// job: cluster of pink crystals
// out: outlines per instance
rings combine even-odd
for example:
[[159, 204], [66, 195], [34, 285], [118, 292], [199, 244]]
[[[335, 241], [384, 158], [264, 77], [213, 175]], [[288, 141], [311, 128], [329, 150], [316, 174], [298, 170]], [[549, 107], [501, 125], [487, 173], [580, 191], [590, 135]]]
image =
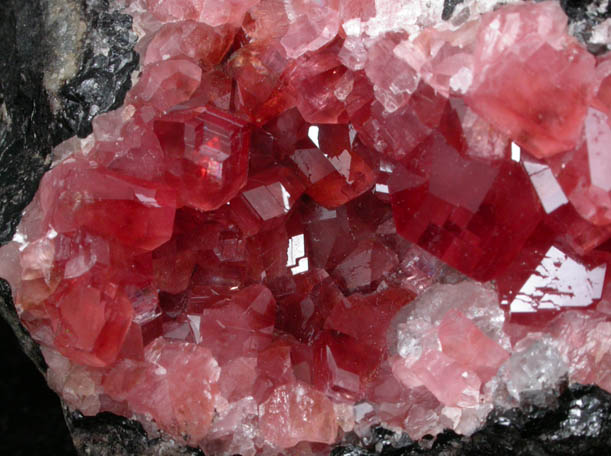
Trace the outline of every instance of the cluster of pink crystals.
[[567, 20], [558, 3], [550, 1], [505, 6], [453, 25], [438, 23], [416, 1], [328, 0], [130, 0], [126, 4], [143, 36], [139, 44], [143, 68], [122, 109], [96, 117], [90, 138], [70, 140], [57, 147], [54, 167], [45, 175], [12, 243], [0, 249], [0, 273], [10, 281], [21, 320], [41, 346], [49, 367], [47, 380], [68, 404], [91, 416], [103, 410], [140, 420], [148, 430], [219, 455], [306, 454], [324, 452], [351, 432], [363, 437], [377, 424], [417, 437], [450, 428], [463, 433], [473, 433], [494, 406], [512, 407], [558, 386], [564, 378], [611, 389], [611, 109], [609, 56], [593, 57], [567, 31]]

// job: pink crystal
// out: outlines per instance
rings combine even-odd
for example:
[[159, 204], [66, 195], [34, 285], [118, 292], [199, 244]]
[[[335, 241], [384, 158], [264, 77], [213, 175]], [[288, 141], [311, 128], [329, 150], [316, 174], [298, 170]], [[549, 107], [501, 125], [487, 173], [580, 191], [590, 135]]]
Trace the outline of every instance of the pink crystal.
[[384, 106], [387, 112], [394, 112], [406, 103], [412, 93], [417, 89], [419, 81], [419, 74], [404, 61], [398, 58], [393, 51], [405, 36], [390, 33], [381, 37], [369, 47], [365, 71], [369, 79], [374, 85], [375, 98]]
[[461, 313], [457, 311], [450, 311], [444, 317], [439, 327], [439, 338], [443, 353], [450, 356], [459, 362], [466, 368], [476, 373], [483, 383], [493, 378], [501, 365], [509, 356], [507, 352], [495, 342], [484, 334], [480, 329]]
[[608, 156], [608, 148], [611, 143], [611, 126], [607, 117], [603, 112], [590, 108], [585, 116], [583, 141], [582, 145], [574, 150], [549, 159], [550, 166], [567, 197], [581, 216], [596, 225], [602, 226], [611, 225], [611, 184], [608, 177], [611, 173], [611, 161]]
[[[83, 160], [75, 160], [62, 163], [45, 176], [41, 184], [40, 202], [47, 221], [58, 233], [74, 232], [80, 226], [94, 234], [117, 241], [127, 246], [142, 249], [151, 250], [170, 239], [176, 204], [174, 192], [165, 186], [129, 178], [109, 171], [93, 168]], [[103, 223], [110, 218], [114, 220], [112, 224]]]
[[354, 141], [354, 134], [345, 126], [333, 125], [309, 126], [308, 135], [311, 141], [306, 145], [299, 145], [291, 157], [297, 168], [304, 176], [308, 184], [306, 191], [316, 202], [328, 208], [332, 208], [340, 206], [369, 190], [374, 184], [375, 174], [364, 158], [359, 154], [359, 150], [365, 146]]
[[202, 71], [195, 63], [185, 59], [171, 59], [153, 63], [144, 68], [143, 73], [139, 81], [130, 93], [128, 100], [136, 104], [146, 104], [160, 111], [165, 111], [174, 106], [188, 100], [194, 93], [201, 81]]
[[339, 0], [325, 0], [321, 1], [307, 0], [287, 0], [286, 9], [292, 13], [289, 17], [289, 24], [287, 32], [281, 40], [283, 46], [288, 56], [295, 59], [308, 51], [315, 51], [331, 41], [337, 34], [340, 24]]
[[370, 377], [374, 375], [375, 371], [382, 359], [382, 354], [371, 349], [354, 338], [343, 334], [337, 334], [330, 331], [320, 332], [313, 346], [312, 384], [320, 390], [332, 396], [336, 396], [354, 400], [362, 397]]
[[297, 60], [295, 65], [290, 74], [290, 86], [295, 93], [297, 107], [305, 120], [311, 123], [345, 123], [356, 112], [362, 107], [367, 105], [373, 98], [372, 88], [370, 83], [362, 72], [353, 72], [344, 67], [340, 62], [336, 54], [330, 49], [314, 55], [306, 55]]
[[109, 365], [115, 360], [126, 336], [134, 312], [125, 296], [115, 296], [111, 297], [102, 295], [101, 290], [97, 289], [90, 285], [83, 286], [77, 282], [72, 290], [68, 290], [56, 298], [59, 317], [54, 342], [60, 352], [80, 363], [97, 367]]
[[331, 312], [334, 306], [343, 303], [346, 299], [332, 279], [324, 270], [315, 269], [296, 277], [295, 282], [296, 290], [292, 295], [284, 297], [278, 302], [278, 328], [284, 331], [305, 343], [311, 343], [319, 332], [324, 328], [325, 321]]
[[548, 329], [559, 344], [561, 353], [569, 359], [570, 365], [569, 373], [572, 381], [583, 383], [595, 383], [606, 389], [611, 388], [611, 379], [609, 372], [611, 365], [611, 352], [608, 345], [609, 335], [611, 331], [611, 323], [607, 317], [594, 313], [579, 313], [572, 311], [560, 315], [551, 322]]
[[374, 149], [394, 159], [402, 159], [430, 134], [430, 128], [420, 120], [412, 107], [408, 104], [391, 113], [387, 112], [382, 104], [376, 101], [372, 104], [363, 108], [354, 115], [353, 120], [356, 129], [365, 144]]
[[[462, 157], [438, 135], [431, 135], [411, 156], [396, 189], [391, 189], [395, 221], [399, 233], [428, 250], [459, 270], [479, 280], [488, 280], [501, 273], [518, 253], [540, 220], [542, 212], [526, 174], [517, 163], [506, 161], [496, 164]], [[493, 250], [495, 255], [488, 255]]]
[[233, 42], [234, 33], [231, 29], [222, 27], [214, 28], [204, 24], [192, 21], [166, 23], [157, 31], [147, 47], [142, 64], [146, 65], [173, 58], [187, 57], [205, 67], [212, 67], [219, 64]]
[[205, 23], [211, 26], [217, 26], [225, 24], [231, 24], [236, 25], [240, 24], [246, 11], [252, 6], [258, 3], [260, 0], [232, 0], [221, 2], [217, 0], [145, 0], [150, 11], [162, 21], [191, 20]]
[[386, 353], [386, 343], [385, 336], [392, 320], [400, 309], [406, 306], [413, 297], [402, 289], [391, 288], [379, 293], [367, 295], [354, 294], [346, 301], [341, 301], [335, 304], [328, 317], [325, 324], [326, 327], [347, 335], [361, 341], [372, 349], [382, 353]]
[[[473, 75], [474, 79], [466, 100], [473, 109], [536, 156], [541, 157], [550, 156], [574, 148], [577, 144], [587, 106], [593, 95], [595, 59], [566, 34], [566, 16], [557, 2], [548, 1], [539, 3], [528, 3], [500, 9], [483, 16], [475, 46]], [[512, 89], [500, 91], [496, 89], [501, 84]]]
[[197, 209], [209, 210], [218, 208], [234, 197], [246, 182], [250, 130], [244, 122], [228, 113], [209, 106], [186, 111], [175, 112], [154, 123], [155, 132], [170, 163], [165, 179], [174, 187], [179, 189], [178, 195], [181, 203]]
[[279, 448], [289, 448], [302, 441], [307, 441], [325, 443], [331, 443], [335, 441], [337, 432], [337, 427], [332, 403], [321, 393], [304, 384], [299, 383], [293, 386], [287, 385], [276, 388], [268, 400], [261, 405], [261, 429], [265, 440]]
[[87, 415], [109, 412], [139, 421], [152, 439], [170, 440], [218, 455], [328, 454], [333, 444], [368, 439], [380, 424], [416, 439], [448, 429], [470, 436], [494, 407], [513, 408], [524, 402], [545, 406], [567, 379], [611, 389], [609, 339], [611, 335], [611, 232], [609, 176], [609, 56], [592, 57], [567, 31], [567, 18], [556, 2], [519, 3], [478, 14], [492, 5], [466, 5], [448, 22], [440, 23], [441, 4], [363, 0], [130, 0], [143, 68], [123, 107], [95, 117], [91, 137], [62, 142], [11, 243], [0, 249], [0, 274], [9, 280], [19, 316], [46, 358], [48, 383], [69, 406]]
[[160, 338], [147, 348], [145, 357], [147, 362], [138, 364], [126, 361], [119, 364], [111, 371], [104, 382], [109, 395], [116, 400], [126, 400], [133, 410], [139, 413], [150, 413], [155, 419], [158, 425], [167, 432], [182, 436], [185, 442], [192, 445], [196, 444], [206, 435], [214, 413], [214, 397], [217, 393], [217, 386], [220, 370], [209, 350], [200, 346], [184, 342], [165, 341]]
[[287, 168], [278, 166], [250, 177], [246, 185], [238, 196], [230, 203], [230, 209], [233, 219], [243, 232], [249, 235], [255, 234], [263, 229], [268, 229], [281, 223], [284, 218], [290, 211], [295, 203], [304, 191], [304, 186], [294, 172]]
[[237, 84], [236, 103], [240, 109], [250, 116], [252, 120], [258, 124], [262, 124], [279, 115], [287, 109], [293, 106], [295, 102], [292, 94], [286, 90], [286, 84], [281, 78], [285, 72], [290, 69], [289, 60], [282, 54], [282, 50], [274, 43], [266, 42], [261, 43], [255, 42], [239, 49], [233, 53], [228, 63], [228, 72], [235, 80]]
[[221, 301], [206, 309], [202, 313], [200, 327], [200, 333], [204, 344], [211, 349], [216, 359], [223, 363], [239, 354], [252, 354], [256, 353], [271, 343], [274, 328], [275, 316], [275, 301], [269, 290], [262, 286], [255, 285], [239, 292], [227, 301]]
[[357, 244], [359, 245], [333, 270], [333, 274], [341, 285], [350, 292], [353, 292], [361, 289], [368, 290], [375, 289], [377, 285], [384, 275], [397, 267], [398, 261], [396, 254], [382, 244], [368, 241]]
[[473, 81], [474, 48], [480, 21], [469, 21], [456, 30], [448, 30], [438, 31], [432, 28], [423, 30], [413, 41], [403, 40], [395, 49], [394, 53], [413, 67], [418, 70], [423, 80], [437, 91], [447, 97], [451, 94], [463, 94], [467, 92]]
[[607, 113], [607, 117], [611, 115], [611, 58], [609, 53], [601, 55], [597, 60], [596, 71], [596, 81], [597, 87], [595, 99], [593, 101], [592, 105], [597, 109]]
[[448, 406], [472, 406], [478, 403], [479, 399], [479, 391], [481, 384], [479, 378], [474, 373], [467, 371], [457, 362], [443, 353], [438, 351], [432, 350], [423, 355], [411, 368], [413, 375], [433, 393], [438, 400]]

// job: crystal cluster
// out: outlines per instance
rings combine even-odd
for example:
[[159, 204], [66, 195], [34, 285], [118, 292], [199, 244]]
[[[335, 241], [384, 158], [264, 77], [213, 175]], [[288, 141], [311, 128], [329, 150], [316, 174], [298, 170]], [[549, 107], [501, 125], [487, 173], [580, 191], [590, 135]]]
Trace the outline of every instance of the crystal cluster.
[[364, 438], [378, 424], [416, 438], [448, 428], [467, 434], [476, 430], [493, 406], [510, 407], [526, 402], [546, 404], [546, 394], [566, 381], [597, 384], [611, 392], [611, 114], [611, 62], [608, 56], [595, 57], [567, 33], [567, 18], [556, 2], [523, 3], [498, 7], [468, 1], [451, 22], [440, 22], [442, 2], [357, 0], [131, 0], [126, 5], [140, 34], [141, 74], [122, 108], [95, 118], [90, 138], [69, 140], [56, 148], [54, 166], [44, 177], [13, 241], [0, 250], [0, 273], [10, 282], [21, 321], [40, 345], [48, 365], [48, 382], [68, 404], [89, 416], [105, 411], [140, 420], [151, 435], [163, 435], [215, 455], [308, 454], [324, 452], [350, 434]]

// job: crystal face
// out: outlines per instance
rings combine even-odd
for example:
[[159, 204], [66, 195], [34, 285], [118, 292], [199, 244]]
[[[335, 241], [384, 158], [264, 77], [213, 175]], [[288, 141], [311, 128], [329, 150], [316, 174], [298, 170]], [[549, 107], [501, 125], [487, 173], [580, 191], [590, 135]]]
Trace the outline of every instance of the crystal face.
[[248, 165], [249, 136], [250, 132], [245, 122], [223, 111], [210, 107], [203, 107], [185, 111], [176, 111], [154, 121], [154, 132], [169, 163], [167, 168], [166, 177], [168, 184], [177, 189], [181, 205], [203, 210], [213, 210], [228, 202], [246, 182]]
[[417, 439], [447, 429], [472, 434], [495, 406], [546, 405], [551, 392], [565, 381], [595, 383], [611, 392], [611, 134], [608, 56], [594, 57], [567, 32], [567, 19], [559, 5], [550, 1], [494, 7], [483, 2], [473, 14], [466, 8], [452, 24], [440, 22], [441, 10], [418, 2], [274, 0], [127, 0], [141, 39], [142, 72], [121, 109], [95, 117], [91, 137], [62, 142], [12, 242], [0, 249], [0, 275], [10, 281], [20, 319], [40, 346], [49, 367], [48, 382], [70, 406], [89, 416], [105, 411], [139, 420], [148, 432], [219, 455], [322, 454], [342, 440], [366, 439], [380, 425]]

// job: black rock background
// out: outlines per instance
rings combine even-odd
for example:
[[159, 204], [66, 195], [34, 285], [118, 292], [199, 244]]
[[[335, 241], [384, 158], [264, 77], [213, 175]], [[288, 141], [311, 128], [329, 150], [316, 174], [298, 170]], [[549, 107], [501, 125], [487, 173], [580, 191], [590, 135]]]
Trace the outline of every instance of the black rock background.
[[[34, 195], [41, 177], [49, 165], [52, 147], [75, 134], [86, 136], [91, 130], [91, 120], [95, 114], [121, 106], [124, 95], [131, 85], [131, 73], [138, 67], [138, 56], [133, 50], [136, 37], [131, 31], [131, 17], [111, 11], [109, 0], [0, 0], [0, 244], [10, 240], [19, 221], [21, 212]], [[45, 369], [40, 353], [19, 324], [10, 300], [10, 291], [3, 280], [0, 287], [0, 344], [0, 455], [14, 456], [77, 455], [62, 415], [60, 400], [47, 386], [40, 370]], [[43, 84], [45, 71], [53, 62], [55, 51], [66, 48], [66, 41], [59, 31], [64, 25], [83, 26], [85, 33], [70, 51], [78, 64], [78, 73], [52, 94], [48, 93]], [[59, 102], [52, 109], [51, 94]], [[108, 49], [107, 56], [98, 51], [102, 48]]]
[[2, 371], [0, 375], [0, 454], [15, 456], [77, 456], [63, 418], [60, 402], [56, 395], [47, 387], [46, 383], [32, 362], [24, 355], [7, 323], [0, 319], [0, 364]]
[[418, 455], [437, 456], [574, 456], [608, 456], [611, 452], [611, 395], [596, 387], [574, 384], [563, 392], [558, 399], [558, 406], [549, 409], [532, 406], [504, 411], [493, 411], [489, 416], [483, 428], [467, 439], [447, 430], [434, 440], [425, 438], [417, 442], [412, 442], [407, 438], [398, 440], [385, 430], [379, 429], [365, 449], [358, 445], [349, 445], [338, 447], [333, 451], [332, 456], [371, 456], [379, 454], [386, 456], [414, 456]]
[[[73, 135], [86, 136], [91, 130], [91, 120], [96, 114], [118, 107], [130, 85], [131, 72], [137, 68], [138, 58], [133, 49], [135, 37], [130, 31], [131, 19], [111, 9], [113, 0], [0, 0], [0, 244], [11, 238], [23, 209], [33, 196], [41, 176], [50, 164], [50, 153], [53, 146]], [[0, 281], [0, 313], [9, 323], [0, 320], [0, 454], [13, 456], [76, 455], [70, 433], [81, 455], [202, 455], [198, 450], [177, 447], [161, 440], [148, 440], [139, 424], [108, 414], [87, 418], [62, 407], [58, 398], [47, 387], [41, 373], [45, 366], [38, 350], [18, 323], [6, 284]], [[486, 427], [467, 440], [449, 431], [436, 438], [412, 442], [407, 437], [397, 438], [380, 428], [365, 447], [347, 444], [334, 450], [333, 456], [400, 455], [457, 455], [523, 456], [580, 455], [605, 456], [611, 454], [611, 395], [597, 388], [573, 385], [561, 395], [557, 409], [530, 408], [490, 414]], [[65, 49], [66, 41], [54, 31], [68, 19], [72, 26], [84, 24], [85, 35], [69, 50], [78, 63], [79, 72], [51, 94], [43, 87], [43, 76], [58, 49]], [[606, 0], [559, 0], [577, 27], [575, 32], [586, 41], [592, 26], [610, 15], [611, 2], [601, 9]], [[445, 0], [444, 19], [451, 17], [455, 8], [463, 0]], [[590, 46], [592, 52], [601, 52], [600, 46]], [[108, 54], [99, 51], [105, 47]]]

